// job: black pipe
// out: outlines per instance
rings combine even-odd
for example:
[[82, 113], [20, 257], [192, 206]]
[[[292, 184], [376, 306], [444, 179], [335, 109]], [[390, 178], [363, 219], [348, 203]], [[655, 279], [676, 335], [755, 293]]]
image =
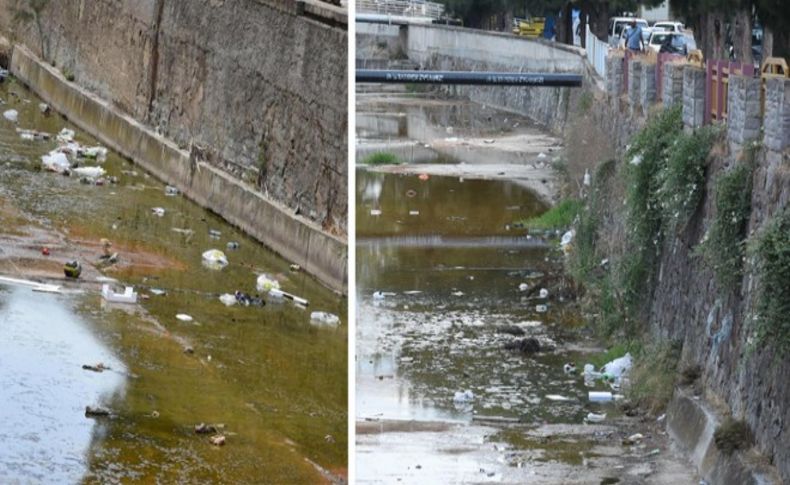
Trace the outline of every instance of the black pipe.
[[477, 85], [523, 86], [544, 87], [580, 87], [582, 83], [582, 76], [577, 74], [535, 73], [487, 72], [447, 71], [387, 70], [372, 70], [356, 69], [356, 83], [436, 84]]

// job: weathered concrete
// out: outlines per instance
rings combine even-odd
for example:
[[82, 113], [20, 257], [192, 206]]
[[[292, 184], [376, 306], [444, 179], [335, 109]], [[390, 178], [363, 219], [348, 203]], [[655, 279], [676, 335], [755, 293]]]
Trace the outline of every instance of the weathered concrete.
[[663, 65], [662, 92], [662, 97], [661, 101], [665, 107], [683, 103], [683, 76], [685, 65], [680, 63], [668, 62]]
[[321, 230], [319, 226], [259, 193], [247, 184], [184, 150], [101, 98], [74, 83], [68, 82], [59, 71], [37, 58], [23, 46], [15, 46], [12, 57], [11, 70], [16, 77], [30, 87], [55, 109], [108, 146], [133, 160], [166, 182], [177, 187], [187, 196], [203, 206], [209, 208], [262, 242], [286, 258], [298, 264], [333, 289], [344, 292], [347, 275], [347, 251], [344, 241]]
[[607, 74], [606, 84], [607, 88], [607, 94], [613, 99], [617, 98], [624, 92], [624, 56], [615, 54], [607, 57], [607, 66], [606, 70]]
[[667, 411], [667, 428], [675, 443], [679, 445], [704, 479], [709, 483], [719, 485], [779, 485], [781, 481], [774, 471], [759, 460], [740, 452], [728, 455], [718, 450], [713, 438], [715, 430], [721, 423], [716, 413], [702, 400], [693, 396], [687, 390], [677, 389]]
[[347, 224], [347, 22], [345, 10], [317, 0], [290, 1], [270, 0], [106, 0], [49, 2], [41, 17], [44, 39], [43, 53], [36, 23], [20, 24], [13, 21], [12, 9], [16, 0], [0, 0], [0, 30], [64, 72], [73, 74], [75, 81], [133, 118], [157, 130], [183, 148], [195, 143], [213, 154], [207, 160], [251, 188], [303, 215], [333, 234], [345, 235]]
[[696, 128], [703, 125], [705, 116], [705, 71], [699, 68], [686, 66], [683, 71], [683, 103], [682, 114], [684, 125], [690, 128]]
[[760, 102], [760, 79], [741, 76], [730, 76], [728, 92], [728, 116], [727, 123], [729, 141], [741, 145], [759, 138], [760, 130], [762, 124]]
[[764, 126], [764, 143], [767, 148], [778, 152], [782, 152], [790, 147], [790, 79], [769, 79], [766, 84]]

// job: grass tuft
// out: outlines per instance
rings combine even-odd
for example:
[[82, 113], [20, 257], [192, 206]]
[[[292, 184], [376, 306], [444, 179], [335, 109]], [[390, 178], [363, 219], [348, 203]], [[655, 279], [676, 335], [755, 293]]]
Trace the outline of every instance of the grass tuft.
[[363, 159], [362, 163], [366, 165], [371, 165], [375, 166], [380, 165], [395, 165], [401, 163], [400, 159], [395, 155], [389, 152], [376, 152], [367, 156]]
[[545, 230], [564, 229], [570, 227], [573, 222], [582, 209], [582, 202], [576, 199], [566, 199], [539, 216], [522, 221], [523, 225], [528, 229]]

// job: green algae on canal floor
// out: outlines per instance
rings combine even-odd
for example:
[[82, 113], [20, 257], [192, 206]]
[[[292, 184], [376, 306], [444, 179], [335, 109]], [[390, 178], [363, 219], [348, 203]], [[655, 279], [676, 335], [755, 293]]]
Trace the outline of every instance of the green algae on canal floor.
[[[345, 323], [337, 329], [317, 328], [309, 323], [310, 310], [329, 311], [347, 321], [346, 300], [329, 291], [303, 272], [290, 272], [289, 264], [214, 215], [180, 196], [166, 196], [163, 184], [137, 166], [111, 152], [103, 165], [108, 175], [118, 177], [118, 185], [79, 184], [78, 178], [37, 171], [41, 156], [55, 147], [55, 142], [21, 140], [12, 123], [0, 119], [0, 197], [31, 221], [65, 234], [71, 245], [88, 247], [107, 237], [120, 252], [122, 270], [104, 272], [128, 284], [138, 285], [140, 293], [151, 297], [141, 301], [141, 311], [130, 312], [103, 304], [97, 293], [87, 293], [75, 302], [75, 311], [128, 369], [129, 375], [123, 391], [105, 402], [118, 415], [113, 419], [98, 421], [93, 429], [86, 483], [120, 480], [198, 482], [222, 480], [235, 483], [267, 482], [312, 483], [324, 478], [305, 458], [343, 476], [347, 464], [347, 333]], [[224, 307], [217, 295], [238, 290], [254, 294], [257, 273], [276, 275], [285, 290], [310, 300], [308, 311], [287, 302], [275, 303], [268, 298], [266, 307]], [[57, 115], [45, 116], [38, 111], [38, 99], [13, 81], [0, 86], [0, 96], [8, 102], [2, 108], [19, 110], [19, 127], [55, 134], [69, 124]], [[192, 428], [200, 422], [225, 424], [226, 445], [218, 450]], [[213, 247], [225, 251], [231, 264], [219, 272], [201, 266], [201, 253]], [[148, 264], [128, 264], [135, 254], [149, 255]], [[76, 140], [86, 145], [99, 144], [78, 130]], [[187, 313], [195, 319], [190, 324], [175, 320], [176, 313]], [[165, 295], [154, 295], [145, 289], [154, 287], [167, 290]], [[165, 215], [157, 218], [150, 209], [163, 206]], [[182, 342], [188, 342], [195, 352], [185, 355]], [[231, 240], [240, 243], [237, 250], [225, 249]], [[61, 389], [54, 387], [51, 394], [56, 398]], [[56, 377], [62, 369], [50, 369]], [[0, 458], [0, 476], [5, 466]], [[216, 238], [210, 230], [222, 233]]]

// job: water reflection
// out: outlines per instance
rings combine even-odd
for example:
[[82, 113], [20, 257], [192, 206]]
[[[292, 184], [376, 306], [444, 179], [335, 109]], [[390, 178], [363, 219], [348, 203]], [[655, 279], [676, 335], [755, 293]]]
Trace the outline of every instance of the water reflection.
[[[61, 483], [74, 483], [86, 472], [88, 463], [86, 454], [91, 443], [95, 421], [84, 416], [85, 406], [106, 403], [115, 395], [123, 393], [125, 368], [109, 349], [93, 336], [87, 323], [74, 313], [68, 302], [55, 295], [35, 293], [25, 288], [0, 287], [0, 405], [0, 443], [0, 476], [6, 481]], [[99, 373], [82, 370], [81, 365], [98, 363], [108, 365], [112, 370]]]

